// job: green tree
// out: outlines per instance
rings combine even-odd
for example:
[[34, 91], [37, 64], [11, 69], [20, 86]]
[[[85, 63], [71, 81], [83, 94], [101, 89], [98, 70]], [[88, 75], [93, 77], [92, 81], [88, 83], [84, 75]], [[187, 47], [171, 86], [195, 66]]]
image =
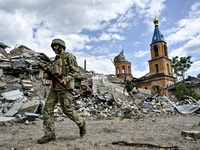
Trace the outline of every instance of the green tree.
[[188, 95], [188, 92], [185, 86], [186, 85], [181, 82], [176, 88], [177, 92], [176, 94], [177, 100], [182, 101], [180, 100], [184, 100], [184, 95]]
[[183, 81], [184, 84], [185, 82], [185, 72], [190, 68], [192, 63], [190, 59], [191, 59], [191, 56], [184, 57], [180, 57], [180, 60], [178, 56], [176, 56], [172, 58], [172, 66], [174, 70], [174, 75], [175, 73], [177, 79], [177, 77], [181, 77]]
[[197, 78], [200, 78], [200, 72], [197, 76]]

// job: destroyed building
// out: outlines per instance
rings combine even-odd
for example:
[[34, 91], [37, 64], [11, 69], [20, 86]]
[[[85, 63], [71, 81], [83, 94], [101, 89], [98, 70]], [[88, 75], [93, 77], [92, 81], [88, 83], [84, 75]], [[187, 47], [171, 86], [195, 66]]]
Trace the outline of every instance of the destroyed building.
[[[193, 76], [188, 76], [185, 80], [184, 82], [187, 89], [191, 90], [192, 91], [199, 97], [200, 97], [200, 80], [199, 78], [191, 77]], [[178, 84], [184, 81], [179, 81], [181, 82], [177, 82], [177, 83], [165, 88], [165, 90], [169, 91], [168, 92], [168, 96], [171, 97], [174, 95], [176, 95], [176, 86], [180, 85]]]
[[130, 62], [126, 59], [125, 58], [124, 53], [123, 55], [124, 50], [122, 48], [122, 50], [114, 59], [115, 70], [117, 78], [119, 78], [125, 80], [129, 79], [132, 80], [133, 78], [131, 71], [131, 62]]

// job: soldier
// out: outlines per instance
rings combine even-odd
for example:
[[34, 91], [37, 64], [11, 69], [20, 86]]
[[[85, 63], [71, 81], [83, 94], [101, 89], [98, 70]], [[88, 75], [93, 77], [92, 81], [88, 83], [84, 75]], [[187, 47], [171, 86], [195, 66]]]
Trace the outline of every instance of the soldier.
[[[133, 83], [132, 83], [130, 79], [127, 79], [127, 81], [124, 88], [123, 93], [124, 95], [125, 93], [125, 88], [128, 93], [130, 97], [131, 96], [133, 99], [134, 100], [135, 99], [134, 94], [140, 93], [139, 92], [139, 91], [137, 87], [136, 88], [135, 90], [134, 87], [137, 86]], [[137, 89], [137, 90], [136, 91], [136, 89]]]
[[[38, 139], [38, 143], [42, 144], [56, 139], [55, 133], [54, 118], [54, 110], [55, 106], [58, 102], [59, 101], [61, 105], [61, 107], [66, 116], [68, 117], [77, 124], [80, 130], [80, 136], [83, 137], [86, 133], [86, 124], [84, 120], [82, 120], [72, 108], [71, 106], [72, 100], [72, 95], [57, 83], [53, 80], [52, 81], [52, 87], [51, 87], [49, 95], [45, 104], [44, 112], [43, 117], [43, 126], [45, 133], [45, 135], [40, 139]], [[68, 52], [64, 52], [66, 48], [65, 43], [63, 40], [59, 39], [55, 39], [53, 40], [52, 41], [51, 46], [53, 50], [56, 54], [60, 56], [61, 57], [56, 57], [57, 59], [51, 64], [50, 68], [49, 68], [52, 73], [56, 75], [61, 79], [61, 83], [63, 83], [69, 88], [67, 89], [73, 90], [74, 86], [74, 77], [78, 72], [78, 67], [77, 63], [76, 58], [75, 56]], [[44, 73], [44, 78], [50, 80], [48, 74]]]

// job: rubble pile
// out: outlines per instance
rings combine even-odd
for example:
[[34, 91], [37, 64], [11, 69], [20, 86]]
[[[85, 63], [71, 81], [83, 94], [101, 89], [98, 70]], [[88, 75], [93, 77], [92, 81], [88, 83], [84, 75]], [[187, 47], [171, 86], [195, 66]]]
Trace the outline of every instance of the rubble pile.
[[[7, 53], [0, 53], [0, 122], [11, 120], [18, 118], [23, 122], [25, 122], [28, 116], [30, 121], [37, 117], [42, 116], [46, 99], [48, 95], [51, 84], [51, 82], [43, 78], [43, 72], [38, 68], [38, 64], [44, 65], [51, 61], [51, 59], [43, 53], [38, 53], [25, 46], [21, 45]], [[168, 98], [155, 95], [153, 98], [149, 89], [139, 89], [139, 93], [135, 95], [134, 101], [127, 93], [123, 94], [124, 85], [124, 81], [112, 75], [108, 75], [98, 74], [93, 71], [88, 72], [80, 67], [80, 74], [75, 77], [75, 95], [73, 96], [72, 107], [83, 117], [90, 119], [109, 119], [107, 118], [122, 116], [127, 110], [134, 116], [139, 114], [146, 115], [170, 115], [178, 111], [175, 109], [176, 105], [172, 104]], [[63, 120], [64, 115], [58, 103], [54, 111], [56, 120]]]
[[[144, 114], [153, 114], [157, 115], [162, 114], [173, 114], [175, 113], [174, 106], [170, 105], [168, 101], [162, 97], [151, 97], [151, 93], [150, 90], [143, 89], [139, 89], [140, 93], [135, 95], [135, 100], [132, 100], [126, 92], [124, 96], [122, 93], [124, 87], [120, 84], [114, 84], [109, 81], [108, 82], [107, 76], [103, 75], [94, 75], [93, 78], [93, 88], [92, 86], [93, 93], [88, 95], [84, 97], [84, 96], [81, 97], [80, 95], [74, 98], [73, 102], [73, 106], [80, 115], [91, 119], [99, 119], [108, 118], [116, 116], [120, 116], [124, 114], [124, 113], [127, 109], [133, 114], [131, 115]], [[97, 89], [94, 82], [98, 83], [98, 87]], [[95, 81], [95, 80], [99, 80], [100, 81]]]
[[[33, 112], [37, 108], [41, 101], [45, 101], [51, 82], [43, 78], [43, 73], [38, 68], [38, 64], [43, 64], [41, 65], [47, 64], [51, 59], [43, 53], [38, 53], [32, 50], [25, 46], [21, 45], [9, 52], [4, 54], [0, 53], [0, 117], [12, 117], [16, 115], [20, 110], [21, 116], [25, 115], [25, 110], [23, 111], [25, 105], [29, 104], [27, 112], [31, 111]], [[33, 104], [30, 104], [30, 100], [31, 102]]]

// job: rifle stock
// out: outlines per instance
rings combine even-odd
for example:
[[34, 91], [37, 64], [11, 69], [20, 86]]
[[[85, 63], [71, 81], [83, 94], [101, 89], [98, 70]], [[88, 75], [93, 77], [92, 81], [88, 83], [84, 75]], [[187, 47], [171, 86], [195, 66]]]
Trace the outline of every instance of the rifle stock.
[[64, 83], [60, 83], [61, 81], [59, 78], [50, 71], [49, 70], [44, 68], [40, 63], [39, 65], [38, 65], [40, 69], [41, 69], [46, 73], [48, 74], [50, 78], [54, 80], [54, 81], [58, 83], [63, 87], [69, 92], [73, 95], [74, 95], [76, 94], [69, 89], [67, 87]]

